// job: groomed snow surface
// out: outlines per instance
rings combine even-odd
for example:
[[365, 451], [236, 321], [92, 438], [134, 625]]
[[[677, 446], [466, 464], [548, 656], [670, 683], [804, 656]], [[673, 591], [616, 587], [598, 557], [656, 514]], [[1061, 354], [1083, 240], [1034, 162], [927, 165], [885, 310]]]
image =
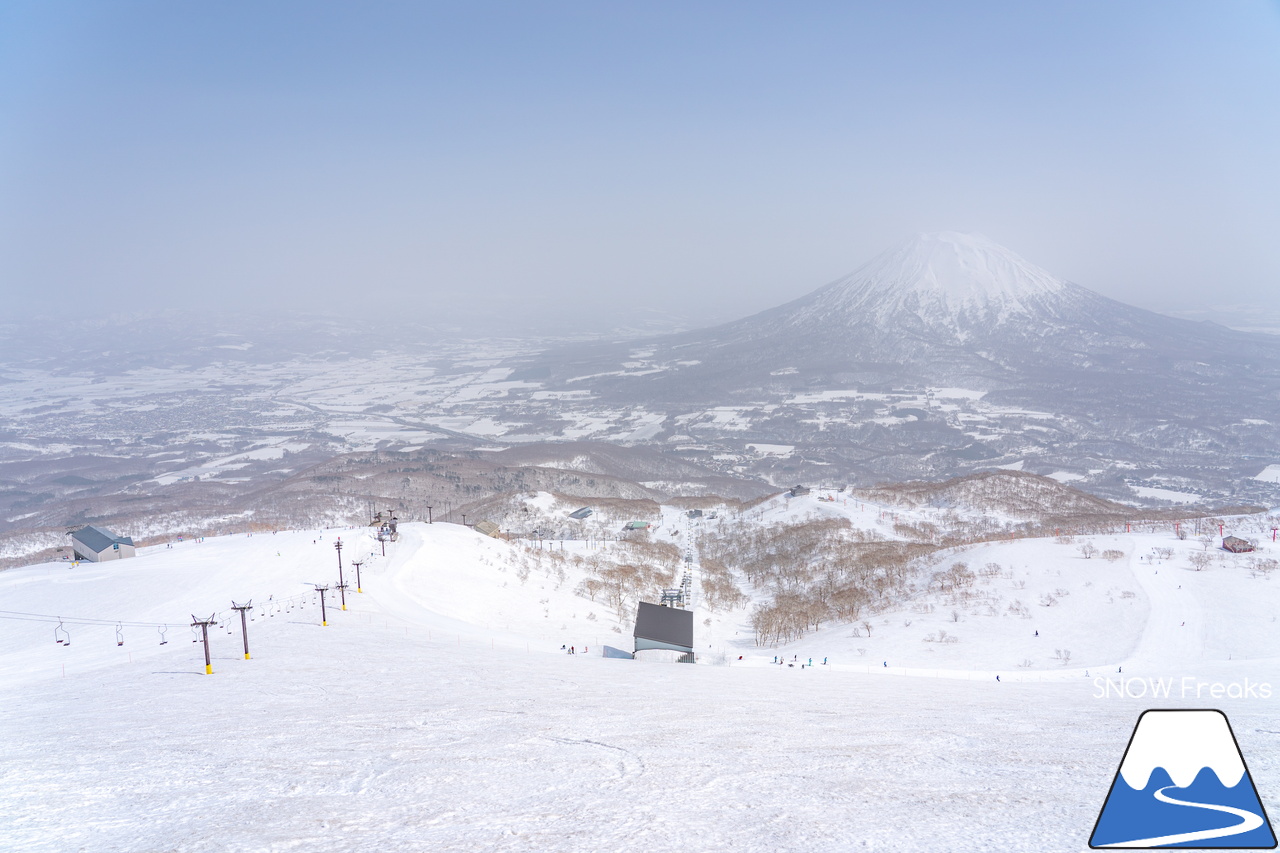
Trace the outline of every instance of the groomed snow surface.
[[[1277, 582], [1225, 564], [1194, 573], [1183, 557], [1192, 546], [1161, 532], [1077, 540], [1070, 546], [1037, 539], [984, 545], [958, 556], [976, 569], [991, 560], [1009, 571], [988, 579], [991, 594], [1027, 596], [1030, 616], [959, 613], [958, 643], [923, 642], [951, 613], [918, 614], [928, 597], [875, 619], [870, 638], [837, 624], [778, 650], [754, 647], [743, 610], [696, 623], [705, 666], [600, 658], [600, 644], [631, 648], [605, 606], [572, 594], [577, 581], [536, 570], [519, 579], [522, 546], [489, 539], [459, 526], [410, 524], [383, 559], [364, 530], [286, 532], [190, 541], [144, 549], [137, 559], [98, 565], [51, 564], [0, 572], [0, 611], [173, 625], [163, 646], [157, 628], [122, 625], [123, 647], [112, 623], [63, 625], [73, 642], [57, 645], [49, 622], [0, 618], [0, 849], [16, 851], [607, 851], [1083, 850], [1139, 714], [1148, 707], [1220, 707], [1228, 715], [1265, 806], [1280, 812], [1280, 641]], [[1099, 698], [1098, 677], [1192, 679], [1193, 683], [1273, 685], [1272, 697]], [[245, 661], [237, 619], [212, 631], [213, 676], [186, 623], [252, 596], [256, 608]], [[311, 584], [337, 582], [334, 539], [343, 538], [348, 610], [328, 593], [328, 626], [322, 628]], [[1086, 541], [1126, 552], [1122, 561], [1084, 560], [1075, 547]], [[1050, 607], [1029, 599], [1040, 588], [1069, 590]], [[1047, 642], [1029, 669], [1014, 665], [1039, 639]], [[1049, 645], [1075, 649], [1070, 663], [1054, 662]], [[1175, 559], [1155, 560], [1153, 547], [1177, 547]], [[770, 664], [777, 654], [801, 659], [794, 668]], [[363, 557], [361, 594], [349, 561]], [[601, 545], [568, 543], [585, 555]]]

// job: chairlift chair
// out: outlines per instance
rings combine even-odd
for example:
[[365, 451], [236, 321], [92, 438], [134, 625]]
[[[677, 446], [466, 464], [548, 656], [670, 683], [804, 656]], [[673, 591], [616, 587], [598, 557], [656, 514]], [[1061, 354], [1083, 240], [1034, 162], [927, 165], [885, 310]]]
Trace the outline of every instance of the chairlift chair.
[[168, 625], [164, 626], [157, 626], [157, 630], [160, 636], [160, 645], [164, 645], [168, 643], [166, 636]]
[[118, 647], [123, 646], [124, 644], [122, 626], [118, 624], [115, 629], [117, 644]]

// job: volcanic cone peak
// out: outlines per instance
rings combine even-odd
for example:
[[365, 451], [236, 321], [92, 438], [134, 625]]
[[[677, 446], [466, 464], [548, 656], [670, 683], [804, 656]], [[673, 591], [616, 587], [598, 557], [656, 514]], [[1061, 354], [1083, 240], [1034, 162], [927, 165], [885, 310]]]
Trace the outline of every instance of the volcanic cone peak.
[[1020, 315], [1054, 313], [1069, 292], [1084, 290], [1052, 275], [982, 235], [940, 232], [921, 235], [876, 257], [855, 272], [794, 303], [793, 321], [804, 323], [825, 319], [886, 319], [906, 311], [929, 323], [949, 325], [961, 319], [1001, 322]]

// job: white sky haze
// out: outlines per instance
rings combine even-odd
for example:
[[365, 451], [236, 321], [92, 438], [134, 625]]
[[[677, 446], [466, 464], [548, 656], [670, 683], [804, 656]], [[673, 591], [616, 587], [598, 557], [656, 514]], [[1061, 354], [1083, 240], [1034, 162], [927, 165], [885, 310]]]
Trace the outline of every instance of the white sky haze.
[[979, 231], [1055, 274], [1115, 298], [1160, 310], [1273, 301], [1280, 292], [1280, 11], [1266, 2], [1004, 3], [323, 3], [13, 2], [0, 15], [0, 323], [51, 315], [193, 307], [322, 310], [340, 300], [388, 300], [433, 317], [478, 300], [530, 317], [567, 312], [608, 324], [639, 303], [703, 322], [735, 317], [787, 301], [840, 276], [918, 231]]

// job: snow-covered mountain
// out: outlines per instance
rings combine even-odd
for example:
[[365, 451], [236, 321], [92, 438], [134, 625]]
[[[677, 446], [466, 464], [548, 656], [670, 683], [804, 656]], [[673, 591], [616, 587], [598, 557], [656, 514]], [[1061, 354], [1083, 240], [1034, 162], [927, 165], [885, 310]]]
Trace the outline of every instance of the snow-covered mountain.
[[[645, 341], [553, 351], [516, 373], [560, 390], [590, 391], [594, 403], [648, 407], [671, 415], [667, 437], [711, 434], [687, 432], [691, 412], [716, 407], [757, 408], [760, 417], [738, 416], [732, 425], [740, 440], [786, 446], [854, 473], [889, 479], [960, 474], [976, 465], [1043, 463], [1037, 470], [1102, 471], [1117, 462], [1173, 480], [1197, 472], [1245, 463], [1226, 479], [1240, 483], [1280, 456], [1280, 337], [1236, 331], [1216, 324], [1168, 317], [1116, 301], [1050, 274], [983, 236], [945, 232], [921, 235], [867, 262], [854, 273], [786, 304], [718, 327]], [[981, 412], [964, 402], [982, 400]], [[997, 423], [1006, 414], [1023, 420]]]
[[[641, 376], [603, 376], [591, 384], [597, 389], [615, 388], [619, 394], [685, 399], [682, 388], [728, 400], [757, 395], [757, 388], [782, 384], [799, 389], [877, 385], [960, 386], [985, 391], [1002, 391], [1024, 403], [1066, 405], [1087, 411], [1116, 396], [1146, 404], [1159, 395], [1181, 388], [1250, 406], [1239, 394], [1268, 395], [1273, 409], [1280, 380], [1280, 340], [1164, 316], [1118, 302], [1048, 273], [985, 237], [946, 232], [923, 234], [875, 258], [850, 275], [782, 306], [718, 327], [646, 342], [650, 361], [668, 368]], [[594, 364], [570, 363], [558, 371], [567, 379], [582, 375], [585, 366], [603, 374], [631, 356], [629, 350], [583, 350]]]
[[[691, 482], [736, 497], [744, 476], [776, 485], [936, 480], [999, 467], [1042, 474], [1122, 502], [1280, 505], [1280, 337], [1163, 316], [1117, 302], [1047, 273], [984, 237], [945, 233], [919, 237], [872, 260], [851, 275], [774, 309], [712, 328], [666, 336], [593, 343], [538, 340], [444, 340], [420, 330], [371, 328], [366, 321], [159, 317], [78, 329], [51, 350], [12, 335], [0, 355], [0, 485], [0, 525], [62, 526], [102, 517], [106, 497], [149, 495], [168, 505], [159, 488], [196, 486], [226, 508], [228, 491], [255, 495], [336, 456], [376, 450], [509, 451], [502, 464], [578, 470], [579, 443], [591, 443], [594, 470], [667, 494], [689, 494]], [[645, 453], [623, 459], [604, 450], [620, 444]]]
[[1083, 295], [1083, 289], [1055, 277], [981, 235], [945, 232], [921, 235], [891, 251], [883, 253], [853, 273], [792, 304], [790, 321], [797, 327], [835, 322], [855, 324], [869, 319], [891, 323], [907, 313], [942, 333], [950, 331], [961, 337], [976, 323], [1003, 324], [1031, 318], [1072, 296]]

